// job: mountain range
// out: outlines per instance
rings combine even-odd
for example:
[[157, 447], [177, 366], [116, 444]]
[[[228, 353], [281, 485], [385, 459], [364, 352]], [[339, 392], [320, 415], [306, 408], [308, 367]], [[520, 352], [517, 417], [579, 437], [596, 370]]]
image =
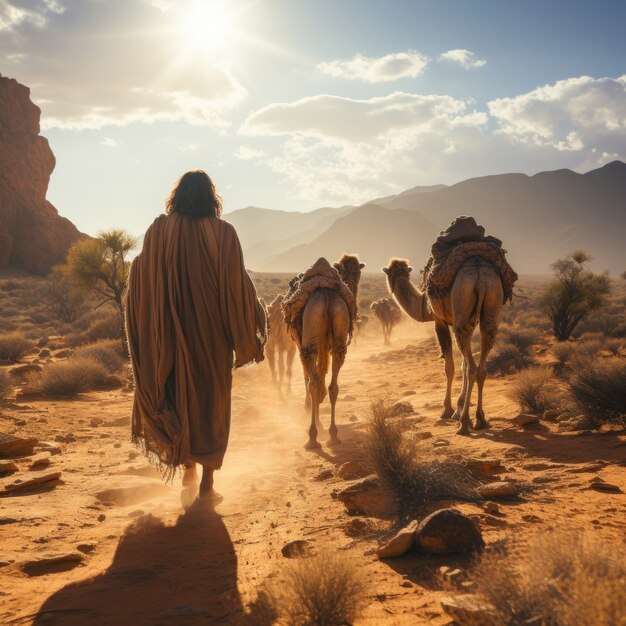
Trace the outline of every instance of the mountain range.
[[322, 255], [334, 261], [344, 252], [356, 252], [366, 264], [366, 271], [377, 271], [393, 256], [408, 258], [416, 268], [422, 267], [429, 255], [431, 246], [440, 231], [459, 215], [472, 215], [485, 226], [486, 232], [502, 239], [512, 266], [520, 273], [547, 273], [554, 261], [578, 249], [583, 249], [593, 255], [593, 269], [621, 273], [626, 269], [626, 163], [614, 161], [602, 167], [582, 174], [565, 169], [543, 172], [531, 176], [517, 173], [472, 178], [450, 186], [440, 185], [413, 188], [398, 194], [376, 199], [358, 206], [326, 207], [304, 213], [251, 207], [225, 214], [224, 218], [235, 226], [241, 239], [247, 266], [256, 271], [297, 272], [305, 269]]

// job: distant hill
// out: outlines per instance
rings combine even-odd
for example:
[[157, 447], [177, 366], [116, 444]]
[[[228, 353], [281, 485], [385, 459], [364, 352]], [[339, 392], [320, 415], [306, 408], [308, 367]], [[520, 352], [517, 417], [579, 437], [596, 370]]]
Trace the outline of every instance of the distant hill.
[[247, 264], [251, 269], [269, 271], [301, 271], [321, 256], [336, 258], [342, 251], [357, 252], [370, 270], [377, 270], [391, 256], [407, 256], [418, 269], [425, 262], [435, 236], [458, 215], [471, 214], [485, 226], [488, 234], [494, 234], [502, 239], [512, 265], [519, 273], [547, 273], [551, 263], [580, 247], [593, 255], [593, 268], [619, 274], [626, 269], [624, 238], [626, 231], [626, 163], [616, 161], [582, 175], [566, 169], [530, 175], [506, 174], [474, 178], [449, 186], [415, 187], [397, 195], [384, 197], [358, 207], [324, 208], [306, 214], [250, 207], [224, 216], [236, 226], [242, 240]]

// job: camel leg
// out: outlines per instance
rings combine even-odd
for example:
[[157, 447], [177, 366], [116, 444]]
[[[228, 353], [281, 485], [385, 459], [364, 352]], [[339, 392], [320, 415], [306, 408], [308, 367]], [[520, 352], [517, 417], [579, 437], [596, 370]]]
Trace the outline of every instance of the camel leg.
[[465, 402], [465, 398], [467, 394], [467, 378], [466, 374], [467, 370], [466, 362], [464, 358], [462, 358], [461, 370], [462, 372], [462, 387], [460, 395], [458, 397], [456, 410], [453, 416], [454, 419], [459, 420], [461, 416], [463, 407]]
[[454, 411], [451, 400], [451, 393], [455, 369], [454, 362], [451, 336], [448, 324], [442, 320], [438, 319], [434, 321], [436, 334], [445, 362], [445, 371], [447, 382], [445, 399], [444, 397], [443, 411], [439, 419], [449, 419], [454, 415]]
[[481, 350], [477, 373], [477, 389], [478, 393], [475, 429], [481, 429], [488, 428], [489, 424], [486, 419], [483, 408], [483, 388], [487, 373], [487, 369], [486, 365], [489, 354], [495, 342], [497, 332], [499, 312], [501, 305], [501, 295], [496, 291], [495, 297], [488, 293], [485, 298], [483, 311], [481, 313], [480, 325], [481, 339]]
[[338, 395], [338, 378], [339, 372], [345, 360], [346, 348], [345, 343], [333, 348], [332, 359], [332, 376], [329, 388], [329, 394], [331, 406], [331, 421], [329, 431], [331, 445], [337, 445], [341, 443], [338, 437], [338, 430], [336, 424], [336, 403]]
[[275, 355], [274, 348], [266, 347], [266, 354], [271, 373], [273, 383], [276, 384], [277, 378], [276, 380], [275, 361]]
[[277, 358], [278, 380], [278, 385], [279, 391], [282, 397], [282, 386], [284, 374], [284, 351], [279, 348]]
[[460, 417], [460, 425], [457, 434], [464, 435], [469, 435], [470, 420], [469, 412], [471, 396], [474, 384], [477, 378], [477, 366], [472, 355], [471, 344], [471, 337], [475, 326], [468, 319], [466, 322], [455, 326], [455, 335], [464, 360], [464, 383], [465, 395], [464, 402]]
[[295, 345], [290, 345], [287, 351], [286, 362], [287, 391], [287, 394], [291, 395], [291, 385], [293, 368], [293, 364], [295, 355]]
[[307, 348], [303, 348], [301, 352], [301, 357], [304, 369], [306, 373], [307, 387], [307, 400], [311, 409], [311, 422], [309, 430], [309, 440], [305, 445], [305, 449], [316, 449], [320, 447], [320, 443], [317, 441], [319, 418], [319, 405], [322, 399], [321, 384], [317, 370], [317, 349], [315, 345]]

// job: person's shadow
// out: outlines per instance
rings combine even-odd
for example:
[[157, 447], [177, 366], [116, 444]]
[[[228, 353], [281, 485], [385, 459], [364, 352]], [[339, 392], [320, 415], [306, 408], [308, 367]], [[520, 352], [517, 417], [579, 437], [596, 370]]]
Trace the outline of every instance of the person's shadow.
[[221, 518], [210, 505], [198, 500], [179, 518], [174, 526], [167, 526], [151, 515], [144, 516], [129, 527], [120, 541], [111, 565], [106, 571], [96, 577], [66, 586], [47, 599], [34, 620], [36, 626], [101, 624], [114, 625], [185, 625], [216, 623], [236, 624], [249, 622], [250, 616], [246, 617], [237, 586], [237, 561], [232, 542]]

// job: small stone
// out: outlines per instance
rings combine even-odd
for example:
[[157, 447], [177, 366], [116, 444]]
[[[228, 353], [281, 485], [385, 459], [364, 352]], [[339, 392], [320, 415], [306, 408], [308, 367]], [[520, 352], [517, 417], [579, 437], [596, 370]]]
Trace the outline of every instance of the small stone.
[[29, 466], [29, 470], [33, 471], [47, 468], [50, 465], [51, 461], [49, 453], [43, 453], [39, 454], [32, 458], [31, 464]]
[[0, 461], [0, 476], [5, 475], [11, 474], [18, 471], [18, 465], [13, 461], [7, 460], [9, 461]]
[[466, 624], [480, 624], [493, 623], [496, 616], [495, 612], [492, 606], [488, 604], [479, 596], [475, 594], [464, 594], [455, 596], [445, 596], [440, 599], [440, 603], [443, 610], [448, 615], [459, 625]]
[[0, 440], [0, 458], [12, 458], [31, 455], [35, 446], [39, 441], [35, 438], [9, 437], [3, 440]]
[[313, 478], [316, 481], [325, 481], [331, 478], [333, 478], [334, 474], [333, 470], [330, 468], [325, 468], [327, 469], [323, 469], [316, 474]]
[[516, 489], [514, 483], [505, 481], [500, 481], [496, 482], [490, 483], [478, 487], [479, 496], [486, 498], [495, 498], [493, 497], [502, 498], [511, 497], [515, 495]]
[[404, 588], [409, 588], [413, 587], [413, 583], [412, 582], [408, 580], [404, 580], [401, 584], [400, 586]]
[[34, 478], [22, 481], [20, 480], [10, 484], [5, 485], [4, 491], [11, 493], [19, 491], [27, 491], [45, 484], [49, 484], [50, 487], [55, 487], [61, 476], [61, 472], [52, 472], [44, 475], [40, 475]]
[[502, 467], [501, 460], [492, 458], [493, 459], [470, 459], [465, 461], [467, 468], [473, 473], [480, 476], [489, 477], [495, 474], [503, 472], [504, 468]]
[[342, 478], [346, 480], [351, 480], [356, 479], [363, 476], [365, 472], [363, 471], [362, 467], [353, 461], [347, 461], [337, 468], [337, 475]]
[[102, 522], [106, 520], [106, 515], [102, 513], [98, 515], [97, 520], [100, 522]]
[[529, 471], [542, 471], [552, 469], [561, 468], [565, 466], [562, 464], [555, 463], [535, 462], [527, 463], [522, 466], [522, 469]]
[[68, 443], [75, 442], [76, 438], [74, 434], [72, 433], [68, 433], [64, 434], [60, 434], [55, 436], [55, 441], [62, 443]]
[[316, 552], [311, 542], [307, 540], [295, 540], [286, 544], [281, 550], [283, 557], [288, 558], [299, 558], [313, 556]]
[[97, 544], [93, 543], [82, 543], [77, 545], [77, 550], [85, 554], [89, 554], [93, 553], [95, 549]]
[[22, 566], [22, 570], [29, 576], [37, 576], [55, 572], [66, 571], [75, 567], [83, 562], [84, 558], [83, 554], [76, 552], [68, 553], [40, 558], [25, 562]]
[[402, 529], [384, 546], [378, 549], [376, 553], [379, 559], [396, 558], [402, 556], [411, 550], [415, 542], [415, 533], [418, 523], [415, 521]]
[[598, 477], [596, 477], [589, 482], [588, 488], [593, 489], [598, 491], [618, 493], [622, 491], [620, 487], [614, 484], [608, 483]]
[[480, 531], [471, 519], [456, 509], [447, 508], [439, 510], [426, 517], [419, 525], [415, 533], [415, 545], [420, 551], [432, 554], [448, 554], [458, 552], [462, 553], [480, 551], [485, 545]]
[[540, 417], [537, 415], [526, 413], [520, 413], [514, 418], [513, 418], [512, 422], [518, 425], [524, 427], [536, 423], [540, 421]]
[[398, 511], [398, 504], [396, 498], [388, 490], [384, 488], [383, 484], [379, 477], [375, 475], [370, 475], [337, 493], [337, 499], [343, 502], [349, 513], [363, 513], [373, 515], [378, 515], [384, 517], [392, 517], [396, 515]]
[[501, 514], [501, 511], [499, 506], [494, 502], [487, 502], [484, 506], [484, 510], [488, 513], [493, 515], [497, 515]]
[[353, 415], [350, 416], [349, 419], [350, 422], [355, 422], [359, 420], [358, 416], [353, 414]]

